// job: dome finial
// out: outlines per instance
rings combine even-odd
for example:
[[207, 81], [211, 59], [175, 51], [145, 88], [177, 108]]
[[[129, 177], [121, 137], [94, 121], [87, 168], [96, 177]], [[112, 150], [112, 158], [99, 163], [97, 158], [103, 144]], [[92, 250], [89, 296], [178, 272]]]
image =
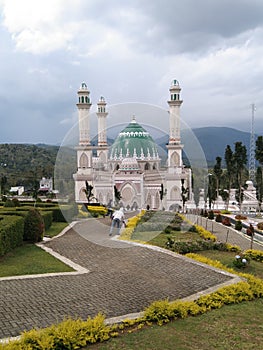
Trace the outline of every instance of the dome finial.
[[136, 123], [136, 118], [134, 114], [133, 113], [132, 119], [132, 123]]

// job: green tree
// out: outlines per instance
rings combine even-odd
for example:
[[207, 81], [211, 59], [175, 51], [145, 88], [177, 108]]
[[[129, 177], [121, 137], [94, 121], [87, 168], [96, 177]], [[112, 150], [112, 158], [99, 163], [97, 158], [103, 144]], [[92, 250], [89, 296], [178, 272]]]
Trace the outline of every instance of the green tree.
[[242, 145], [242, 142], [236, 142], [235, 145], [235, 152], [233, 156], [234, 163], [234, 167], [235, 175], [237, 183], [237, 189], [236, 198], [238, 202], [240, 207], [240, 212], [242, 208], [243, 196], [243, 192], [244, 188], [243, 187], [244, 179], [244, 175], [246, 168], [245, 168], [247, 161], [247, 151], [245, 145]]
[[88, 181], [85, 181], [86, 190], [85, 188], [84, 191], [86, 195], [88, 202], [90, 202], [94, 197], [93, 192], [92, 194], [93, 186], [88, 183]]
[[256, 145], [255, 156], [256, 160], [258, 160], [260, 166], [257, 168], [256, 177], [256, 185], [257, 193], [256, 191], [258, 203], [259, 207], [259, 211], [261, 212], [261, 208], [263, 196], [263, 168], [263, 137], [261, 136], [259, 136], [256, 141]]
[[256, 173], [256, 194], [258, 202], [259, 210], [260, 213], [261, 211], [261, 209], [263, 197], [263, 184], [262, 171], [262, 167], [258, 167]]
[[7, 177], [5, 176], [1, 176], [0, 187], [0, 196], [1, 194], [5, 195], [6, 193], [7, 181]]
[[185, 188], [184, 185], [184, 181], [186, 180], [182, 179], [181, 180], [181, 196], [183, 204], [183, 211], [184, 213], [185, 204], [187, 201], [189, 197], [189, 188]]
[[222, 158], [218, 156], [217, 158], [216, 156], [216, 163], [214, 167], [213, 172], [215, 177], [216, 183], [216, 198], [218, 198], [219, 194], [219, 190], [221, 178], [223, 171], [221, 166]]
[[256, 145], [255, 156], [256, 160], [258, 160], [260, 164], [261, 168], [263, 165], [263, 136], [258, 136], [257, 140], [256, 141]]
[[121, 198], [121, 194], [120, 192], [117, 188], [115, 184], [114, 187], [114, 193], [115, 203], [117, 206], [119, 202], [122, 197]]
[[216, 179], [214, 175], [208, 177], [208, 189], [207, 194], [209, 206], [209, 210], [210, 208], [211, 210], [212, 204], [216, 199], [217, 197], [216, 184]]
[[230, 192], [232, 185], [234, 174], [234, 167], [233, 162], [234, 164], [234, 157], [232, 149], [231, 148], [228, 144], [225, 150], [225, 155], [224, 155], [226, 166], [226, 175], [225, 180], [226, 178], [226, 183], [225, 183], [228, 193], [228, 197], [226, 203], [226, 209], [228, 209], [229, 204]]

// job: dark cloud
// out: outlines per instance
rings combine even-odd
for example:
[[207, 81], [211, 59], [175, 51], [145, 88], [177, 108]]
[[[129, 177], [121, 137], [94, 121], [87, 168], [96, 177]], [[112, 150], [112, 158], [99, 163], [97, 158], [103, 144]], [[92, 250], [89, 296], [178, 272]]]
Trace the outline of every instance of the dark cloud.
[[[94, 112], [98, 98], [103, 95], [109, 104], [132, 102], [150, 103], [167, 109], [168, 92], [170, 81], [174, 78], [179, 79], [182, 87], [182, 95], [185, 101], [182, 107], [182, 115], [190, 126], [196, 127], [206, 125], [235, 125], [249, 128], [249, 103], [256, 102], [259, 111], [263, 109], [261, 104], [263, 71], [262, 57], [263, 19], [263, 1], [250, 0], [186, 0], [182, 1], [166, 0], [130, 0], [126, 1], [114, 0], [106, 2], [99, 1], [69, 1], [70, 6], [63, 6], [55, 22], [35, 28], [41, 44], [20, 35], [24, 26], [31, 23], [21, 23], [18, 29], [9, 32], [3, 25], [4, 16], [0, 28], [0, 73], [1, 77], [0, 90], [0, 115], [3, 125], [0, 130], [0, 142], [37, 142], [58, 143], [74, 123], [76, 116], [76, 93], [81, 82], [86, 81], [91, 91], [91, 96]], [[58, 34], [63, 34], [58, 45], [46, 43], [47, 34], [52, 40], [52, 30]], [[162, 127], [163, 121], [155, 117], [156, 127]], [[151, 116], [147, 116], [145, 123], [151, 123]], [[21, 20], [17, 12], [17, 19]]]

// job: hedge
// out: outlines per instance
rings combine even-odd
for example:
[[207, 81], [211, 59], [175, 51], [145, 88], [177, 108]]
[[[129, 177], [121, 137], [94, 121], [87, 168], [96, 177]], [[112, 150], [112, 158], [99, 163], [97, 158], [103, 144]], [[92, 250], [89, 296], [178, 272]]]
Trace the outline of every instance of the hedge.
[[40, 211], [40, 213], [42, 217], [44, 222], [45, 230], [47, 230], [51, 227], [53, 219], [53, 215], [52, 211]]
[[0, 237], [0, 256], [4, 255], [16, 247], [22, 245], [23, 241], [24, 227], [24, 220], [22, 217], [14, 216], [9, 216], [5, 215], [7, 216], [1, 216]]

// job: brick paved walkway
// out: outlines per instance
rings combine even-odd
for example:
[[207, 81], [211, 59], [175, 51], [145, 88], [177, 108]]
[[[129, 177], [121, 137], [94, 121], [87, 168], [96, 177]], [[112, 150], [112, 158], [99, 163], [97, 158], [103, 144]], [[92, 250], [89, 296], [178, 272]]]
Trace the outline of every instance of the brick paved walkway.
[[107, 317], [113, 317], [141, 311], [153, 301], [166, 298], [172, 299], [185, 298], [216, 288], [221, 284], [233, 283], [233, 276], [172, 253], [168, 253], [139, 246], [134, 246], [108, 238], [107, 218], [104, 222], [94, 219], [78, 223], [63, 235], [45, 243], [46, 246], [85, 268], [90, 272], [77, 275], [63, 274], [56, 276], [37, 277], [24, 279], [0, 280], [0, 338], [15, 336], [24, 330], [28, 330], [34, 327], [45, 327], [53, 323], [62, 321], [66, 316], [86, 318], [95, 315], [99, 312], [105, 313]]

